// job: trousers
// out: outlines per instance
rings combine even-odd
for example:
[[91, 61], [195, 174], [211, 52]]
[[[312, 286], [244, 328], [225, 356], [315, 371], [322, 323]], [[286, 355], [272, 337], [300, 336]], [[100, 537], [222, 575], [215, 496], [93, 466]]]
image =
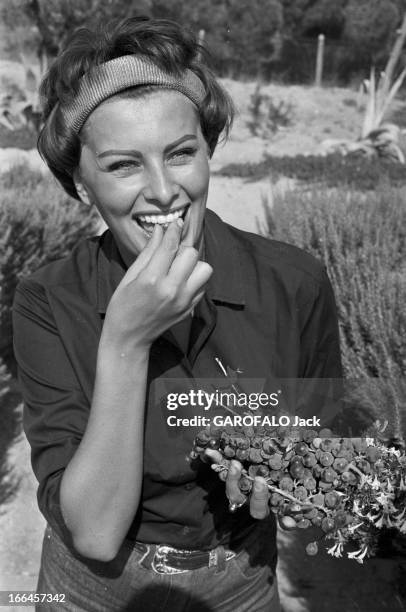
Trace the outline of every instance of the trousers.
[[35, 609], [39, 612], [224, 612], [281, 612], [275, 571], [275, 552], [273, 539], [264, 535], [259, 528], [256, 539], [219, 567], [206, 567], [176, 573], [162, 574], [142, 565], [145, 554], [126, 540], [114, 560], [106, 563], [92, 560], [73, 554], [53, 529], [47, 524], [44, 536], [37, 592], [58, 595], [58, 601], [40, 603]]

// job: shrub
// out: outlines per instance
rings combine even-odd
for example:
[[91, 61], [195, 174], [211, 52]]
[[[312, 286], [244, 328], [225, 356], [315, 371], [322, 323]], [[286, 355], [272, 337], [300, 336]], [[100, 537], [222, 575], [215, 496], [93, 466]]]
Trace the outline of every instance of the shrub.
[[17, 148], [25, 150], [34, 149], [36, 146], [37, 140], [37, 136], [36, 132], [26, 127], [22, 127], [12, 131], [8, 129], [4, 126], [0, 124], [0, 148]]
[[266, 209], [267, 223], [265, 233], [277, 239], [294, 244], [312, 253], [325, 263], [335, 292], [339, 318], [344, 370], [347, 377], [354, 378], [379, 377], [387, 381], [377, 389], [375, 385], [371, 401], [379, 414], [386, 416], [391, 422], [394, 436], [403, 437], [402, 415], [406, 386], [402, 381], [406, 371], [406, 312], [402, 305], [406, 302], [406, 205], [404, 191], [394, 189], [382, 183], [375, 192], [364, 194], [358, 192], [317, 188], [305, 191], [297, 189], [282, 195], [275, 194], [274, 207]]
[[47, 262], [61, 257], [68, 253], [79, 239], [95, 231], [97, 217], [96, 213], [74, 200], [67, 197], [51, 178], [46, 178], [21, 166], [14, 168], [0, 177], [0, 297], [0, 357], [9, 361], [12, 355], [11, 306], [16, 285], [20, 277], [28, 275]]
[[250, 117], [247, 123], [249, 129], [252, 135], [257, 136], [261, 136], [265, 138], [270, 138], [280, 129], [291, 125], [293, 114], [293, 107], [291, 103], [281, 100], [277, 102], [269, 95], [261, 92], [259, 83], [250, 98], [250, 103], [248, 110]]
[[15, 386], [7, 369], [0, 357], [0, 404], [1, 408], [0, 413], [0, 507], [6, 502], [10, 501], [16, 492], [19, 483], [19, 479], [9, 462], [8, 457], [8, 449], [11, 442], [16, 439], [21, 430], [21, 401], [19, 393], [16, 391]]
[[329, 187], [346, 186], [353, 189], [364, 190], [374, 190], [382, 180], [387, 180], [393, 186], [406, 184], [406, 166], [385, 159], [369, 158], [359, 153], [345, 156], [339, 153], [334, 153], [326, 156], [300, 155], [294, 157], [286, 156], [268, 156], [261, 162], [254, 164], [230, 164], [224, 167], [219, 171], [220, 175], [231, 177], [235, 176], [254, 180], [268, 176], [274, 180], [281, 176], [292, 178], [310, 183], [323, 184]]

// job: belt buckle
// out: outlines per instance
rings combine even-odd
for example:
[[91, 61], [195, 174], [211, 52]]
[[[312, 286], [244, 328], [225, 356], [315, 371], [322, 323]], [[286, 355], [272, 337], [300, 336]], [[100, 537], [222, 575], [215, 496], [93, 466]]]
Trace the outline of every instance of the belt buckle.
[[176, 568], [171, 567], [167, 565], [167, 552], [177, 552], [177, 549], [168, 546], [160, 545], [156, 547], [154, 556], [152, 561], [151, 566], [154, 571], [159, 574], [175, 574], [186, 573], [191, 570], [184, 570]]

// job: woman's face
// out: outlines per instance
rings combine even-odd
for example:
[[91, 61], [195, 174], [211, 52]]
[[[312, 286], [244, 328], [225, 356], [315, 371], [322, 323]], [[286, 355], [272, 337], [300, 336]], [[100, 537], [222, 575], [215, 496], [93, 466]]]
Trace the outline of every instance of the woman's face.
[[201, 247], [203, 222], [209, 183], [208, 146], [202, 134], [197, 110], [191, 101], [180, 92], [168, 90], [158, 90], [136, 98], [123, 98], [115, 97], [102, 103], [89, 117], [82, 131], [82, 148], [79, 166], [74, 176], [77, 189], [82, 200], [95, 205], [113, 234], [124, 261], [128, 267], [146, 244], [156, 222], [164, 226], [181, 216], [184, 220], [181, 242], [187, 246]]

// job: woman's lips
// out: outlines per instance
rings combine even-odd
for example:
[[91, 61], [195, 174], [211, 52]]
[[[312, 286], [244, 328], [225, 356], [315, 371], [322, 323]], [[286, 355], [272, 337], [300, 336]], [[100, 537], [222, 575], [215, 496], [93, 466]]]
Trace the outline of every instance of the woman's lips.
[[139, 226], [150, 236], [152, 233], [155, 225], [158, 224], [165, 230], [166, 230], [170, 223], [174, 221], [179, 218], [185, 218], [186, 213], [189, 207], [189, 203], [183, 207], [171, 212], [168, 214], [163, 214], [160, 212], [159, 214], [143, 215], [137, 215], [135, 219]]

